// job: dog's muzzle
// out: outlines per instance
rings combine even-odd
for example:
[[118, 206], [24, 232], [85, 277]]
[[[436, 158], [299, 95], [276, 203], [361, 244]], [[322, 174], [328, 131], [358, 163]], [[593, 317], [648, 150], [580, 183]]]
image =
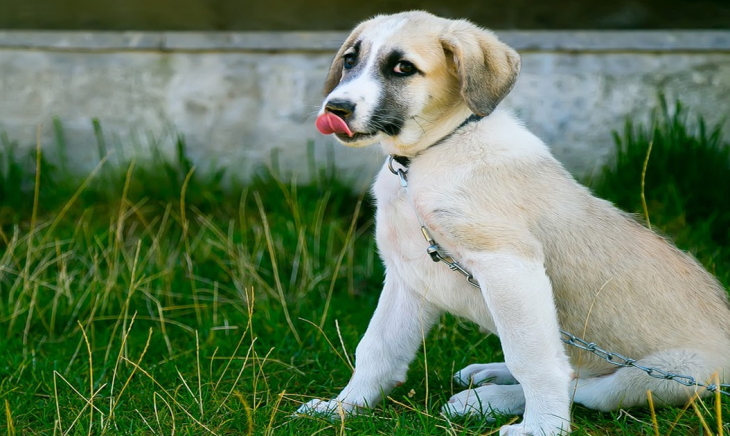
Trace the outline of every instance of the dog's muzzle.
[[350, 138], [355, 135], [351, 130], [346, 122], [347, 118], [351, 117], [355, 109], [355, 104], [347, 101], [339, 100], [332, 100], [326, 103], [324, 113], [317, 118], [315, 123], [318, 130], [324, 134], [345, 134]]

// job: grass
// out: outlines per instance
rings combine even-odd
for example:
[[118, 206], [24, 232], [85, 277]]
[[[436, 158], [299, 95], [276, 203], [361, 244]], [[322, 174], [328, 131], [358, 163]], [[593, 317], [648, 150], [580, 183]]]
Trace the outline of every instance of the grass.
[[[482, 335], [473, 325], [446, 315], [425, 340], [426, 353], [420, 352], [404, 385], [396, 389], [371, 416], [356, 417], [343, 424], [314, 418], [292, 418], [292, 411], [312, 397], [332, 397], [347, 381], [351, 372], [348, 362], [377, 302], [383, 270], [375, 251], [371, 201], [362, 193], [354, 193], [330, 170], [315, 172], [310, 184], [290, 184], [264, 171], [244, 186], [223, 171], [199, 172], [186, 157], [184, 139], [172, 137], [174, 157], [153, 153], [150, 161], [100, 166], [93, 176], [78, 180], [61, 164], [55, 166], [41, 153], [23, 154], [5, 137], [0, 165], [0, 430], [10, 435], [174, 434], [337, 435], [488, 435], [514, 418], [504, 417], [494, 424], [471, 418], [448, 421], [439, 415], [439, 408], [456, 389], [450, 375], [468, 363], [501, 359], [499, 341]], [[646, 196], [651, 223], [674, 237], [728, 284], [730, 263], [726, 249], [728, 200], [717, 192], [730, 181], [730, 165], [718, 131], [692, 127], [681, 109], [670, 115], [667, 106], [655, 116], [654, 130], [630, 125], [617, 140], [617, 160], [589, 182], [593, 189], [630, 210], [641, 213], [640, 193], [641, 171], [649, 141], [654, 140], [646, 177]], [[711, 400], [696, 401], [686, 409], [634, 410], [601, 413], [574, 406], [574, 426], [578, 435], [719, 434], [730, 416], [730, 400]], [[57, 125], [58, 154], [63, 156], [63, 130]], [[100, 162], [108, 153], [104, 142], [99, 143]]]
[[692, 122], [686, 109], [679, 103], [670, 108], [662, 97], [660, 107], [655, 111], [650, 127], [634, 126], [631, 121], [627, 121], [622, 135], [615, 134], [616, 150], [615, 161], [586, 183], [600, 196], [609, 199], [623, 209], [644, 216], [641, 200], [642, 171], [649, 146], [653, 141], [653, 148], [647, 164], [644, 191], [651, 223], [673, 238], [679, 246], [692, 252], [712, 272], [720, 277], [726, 285], [730, 282], [730, 220], [730, 148], [722, 139], [720, 126], [708, 127], [701, 117]]

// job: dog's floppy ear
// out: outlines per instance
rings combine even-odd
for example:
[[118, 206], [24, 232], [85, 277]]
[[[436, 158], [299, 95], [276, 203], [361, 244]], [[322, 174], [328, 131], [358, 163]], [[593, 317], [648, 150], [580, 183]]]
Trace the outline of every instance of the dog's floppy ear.
[[324, 86], [323, 93], [325, 97], [338, 85], [342, 77], [344, 60], [343, 59], [343, 53], [354, 44], [362, 32], [363, 26], [364, 23], [355, 28], [342, 45], [335, 56], [330, 67]]
[[441, 37], [441, 41], [447, 55], [452, 54], [461, 88], [460, 92], [469, 108], [476, 114], [485, 116], [492, 112], [503, 98], [507, 95], [514, 85], [520, 70], [520, 58], [516, 51], [499, 40], [493, 33], [480, 28], [467, 21], [461, 20], [452, 23]]

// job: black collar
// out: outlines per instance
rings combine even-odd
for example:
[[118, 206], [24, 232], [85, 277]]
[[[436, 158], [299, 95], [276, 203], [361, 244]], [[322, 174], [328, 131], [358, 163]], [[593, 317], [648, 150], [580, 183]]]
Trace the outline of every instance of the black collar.
[[[452, 131], [428, 147], [429, 148], [440, 144], [446, 140], [450, 137], [457, 131], [467, 125], [473, 122], [478, 121], [484, 118], [484, 116], [476, 114], [473, 114], [468, 117], [458, 126]], [[392, 155], [393, 159], [401, 165], [407, 169], [411, 162], [411, 158], [405, 156], [397, 155]]]

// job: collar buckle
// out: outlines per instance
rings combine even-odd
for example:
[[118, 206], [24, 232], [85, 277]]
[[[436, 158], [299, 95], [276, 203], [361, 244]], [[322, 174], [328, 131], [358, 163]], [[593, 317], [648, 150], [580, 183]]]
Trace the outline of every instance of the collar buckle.
[[[407, 188], [408, 184], [406, 176], [408, 172], [408, 166], [402, 162], [402, 159], [405, 159], [408, 164], [411, 160], [403, 156], [389, 155], [387, 159], [387, 165], [389, 170], [395, 175], [399, 176], [400, 183], [403, 188]], [[398, 168], [396, 169], [393, 165], [393, 161], [399, 162], [398, 163], [405, 168]]]

